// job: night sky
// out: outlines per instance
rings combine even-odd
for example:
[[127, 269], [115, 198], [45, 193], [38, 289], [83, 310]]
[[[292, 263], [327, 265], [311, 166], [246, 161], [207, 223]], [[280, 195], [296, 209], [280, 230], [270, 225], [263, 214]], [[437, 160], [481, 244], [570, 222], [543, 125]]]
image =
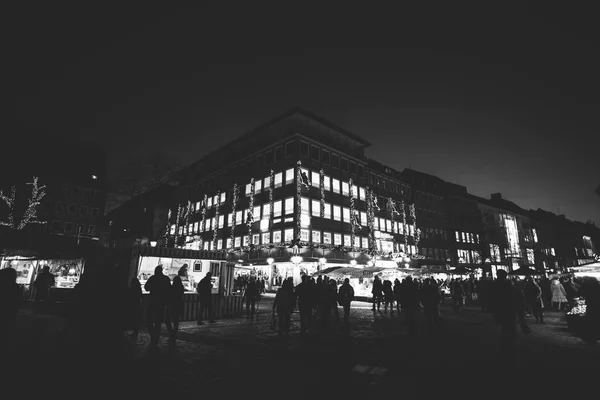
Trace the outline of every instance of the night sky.
[[600, 200], [594, 191], [600, 182], [600, 158], [598, 152], [600, 69], [595, 13], [564, 2], [559, 9], [546, 2], [542, 10], [519, 1], [517, 9], [504, 2], [502, 8], [444, 8], [431, 2], [421, 8], [370, 9], [365, 2], [360, 9], [299, 6], [276, 9], [241, 9], [237, 4], [224, 8], [108, 8], [46, 6], [13, 9], [8, 28], [10, 43], [5, 50], [5, 86], [17, 109], [4, 120], [4, 130], [29, 139], [49, 135], [67, 142], [79, 139], [101, 143], [108, 150], [113, 181], [122, 164], [162, 151], [185, 165], [294, 106], [301, 106], [373, 142], [366, 155], [399, 170], [409, 167], [467, 186], [471, 193], [485, 197], [496, 191], [525, 208], [543, 208], [576, 220], [600, 222]]

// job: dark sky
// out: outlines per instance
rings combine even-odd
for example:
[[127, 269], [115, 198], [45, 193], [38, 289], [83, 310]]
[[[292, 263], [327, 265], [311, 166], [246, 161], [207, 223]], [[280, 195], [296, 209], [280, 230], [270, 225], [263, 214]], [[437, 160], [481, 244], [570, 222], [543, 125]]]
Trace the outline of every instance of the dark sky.
[[565, 3], [559, 8], [545, 2], [542, 10], [521, 1], [516, 9], [503, 2], [503, 8], [444, 8], [429, 1], [426, 6], [396, 7], [392, 9], [370, 8], [365, 3], [358, 9], [299, 6], [277, 9], [244, 9], [236, 5], [221, 9], [203, 7], [179, 9], [169, 6], [154, 8], [46, 6], [14, 9], [8, 29], [12, 43], [7, 47], [6, 93], [11, 95], [16, 108], [3, 131], [33, 139], [45, 134], [67, 142], [76, 138], [99, 142], [109, 150], [112, 180], [122, 163], [162, 151], [186, 164], [292, 107], [301, 106], [374, 142], [367, 155], [397, 169], [411, 167], [466, 186], [471, 193], [486, 197], [496, 191], [525, 208], [541, 208], [566, 214], [567, 218], [600, 222], [600, 200], [594, 191], [600, 181], [600, 163], [598, 154], [600, 63], [593, 11]]

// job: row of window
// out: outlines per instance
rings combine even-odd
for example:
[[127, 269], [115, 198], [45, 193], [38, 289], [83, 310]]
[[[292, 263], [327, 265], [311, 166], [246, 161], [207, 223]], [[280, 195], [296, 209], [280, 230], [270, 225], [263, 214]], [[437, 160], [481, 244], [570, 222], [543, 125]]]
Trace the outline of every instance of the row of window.
[[70, 215], [76, 215], [83, 216], [87, 217], [88, 215], [92, 217], [99, 217], [99, 208], [95, 207], [90, 207], [83, 205], [70, 204], [68, 207], [65, 203], [58, 202], [54, 204], [54, 212], [58, 214], [66, 212]]
[[96, 236], [97, 232], [96, 225], [74, 224], [76, 223], [60, 221], [57, 220], [52, 222], [52, 231], [57, 233], [74, 234], [78, 234], [82, 236]]
[[542, 248], [541, 250], [542, 254], [548, 255], [555, 256], [555, 249], [553, 248]]
[[481, 262], [480, 252], [476, 250], [458, 249], [457, 250], [458, 263], [461, 264], [477, 264]]
[[465, 243], [471, 243], [476, 244], [480, 243], [480, 238], [478, 234], [471, 233], [469, 232], [465, 232], [455, 231], [455, 236], [456, 242]]
[[[301, 225], [308, 226], [310, 218], [308, 216], [320, 217], [321, 213], [321, 202], [317, 200], [311, 200], [305, 197], [301, 197]], [[351, 224], [350, 208], [338, 206], [326, 202], [324, 205], [324, 218]], [[383, 232], [396, 233], [403, 233], [405, 228], [404, 223], [384, 218], [374, 217], [374, 228]], [[294, 198], [290, 197], [283, 200], [273, 201], [273, 218], [279, 218], [285, 215], [294, 215]], [[214, 230], [215, 226], [219, 229], [225, 228], [225, 220], [227, 220], [227, 227], [233, 226], [233, 212], [218, 216], [218, 222], [216, 216], [211, 218], [206, 218], [206, 231]], [[261, 230], [264, 221], [268, 230], [268, 221], [270, 217], [270, 204], [254, 206], [253, 211], [253, 221], [261, 221]], [[178, 234], [182, 235], [196, 234], [204, 232], [201, 221], [197, 221], [184, 226], [180, 226]], [[241, 210], [235, 212], [235, 225], [242, 225], [248, 221], [249, 209]], [[357, 222], [362, 226], [367, 227], [367, 216], [366, 212], [360, 211], [355, 211], [355, 215]], [[414, 236], [415, 232], [415, 226], [411, 224], [406, 224], [407, 235]], [[175, 234], [175, 225], [171, 225], [171, 234]], [[273, 223], [278, 223], [282, 221], [274, 219]]]
[[419, 249], [419, 253], [424, 256], [428, 259], [432, 259], [437, 260], [444, 261], [450, 258], [450, 250], [446, 249], [420, 247]]
[[421, 229], [421, 239], [433, 240], [442, 241], [448, 241], [448, 232], [442, 229], [432, 228], [428, 228], [424, 227], [422, 228]]

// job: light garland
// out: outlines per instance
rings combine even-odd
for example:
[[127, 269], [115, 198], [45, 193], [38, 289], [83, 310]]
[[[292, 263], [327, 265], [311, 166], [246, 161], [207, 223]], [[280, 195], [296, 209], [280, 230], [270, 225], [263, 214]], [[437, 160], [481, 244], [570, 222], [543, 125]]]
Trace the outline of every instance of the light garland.
[[415, 251], [417, 255], [419, 252], [419, 245], [421, 233], [421, 231], [417, 226], [416, 208], [414, 202], [411, 206], [411, 215], [413, 219], [413, 221], [415, 232], [414, 238], [415, 244]]
[[296, 177], [297, 175], [296, 184], [296, 208], [297, 206], [296, 215], [296, 241], [300, 241], [301, 219], [301, 189], [303, 184], [302, 180], [303, 180], [301, 168], [301, 163], [300, 159], [297, 163], [297, 172]]
[[219, 207], [221, 203], [220, 197], [220, 191], [218, 191], [217, 194], [217, 204], [215, 204], [215, 223], [213, 229], [213, 242], [212, 249], [216, 251], [217, 245], [218, 228], [219, 224]]
[[6, 226], [17, 230], [21, 230], [29, 224], [46, 224], [46, 221], [42, 221], [37, 218], [37, 207], [39, 206], [42, 199], [46, 194], [44, 190], [46, 186], [38, 186], [38, 177], [34, 176], [32, 182], [26, 184], [32, 186], [32, 194], [28, 201], [28, 205], [18, 225], [14, 221], [16, 197], [16, 187], [12, 185], [10, 196], [5, 196], [0, 189], [0, 198], [7, 204], [9, 211], [7, 221], [0, 221], [0, 226]]
[[271, 169], [270, 173], [269, 186], [270, 186], [269, 191], [269, 207], [270, 211], [269, 216], [269, 227], [271, 227], [273, 223], [274, 213], [274, 195], [275, 181], [274, 174], [275, 176], [274, 170]]
[[375, 242], [374, 237], [374, 206], [373, 202], [374, 194], [372, 190], [367, 187], [367, 221], [369, 229], [369, 252], [375, 252], [376, 250]]
[[182, 204], [178, 204], [177, 213], [175, 224], [175, 233], [174, 238], [175, 242], [175, 246], [177, 246], [177, 244], [179, 236], [179, 230], [182, 206], [180, 205]]
[[320, 171], [320, 216], [321, 218], [325, 218], [325, 193], [324, 182], [325, 178], [324, 175], [324, 171], [322, 168]]
[[170, 236], [170, 228], [172, 213], [171, 209], [169, 208], [167, 211], [167, 220], [165, 229], [165, 233], [163, 237], [165, 238], [165, 242], [164, 245], [166, 246], [168, 242], [168, 240]]
[[236, 217], [236, 212], [238, 199], [239, 189], [237, 183], [234, 183], [232, 197], [232, 219], [230, 237], [231, 243], [231, 247], [233, 250], [234, 246], [235, 235]]
[[185, 215], [185, 227], [184, 229], [186, 233], [186, 235], [190, 235], [193, 233], [189, 232], [189, 222], [191, 214], [192, 206], [191, 200], [188, 200], [188, 202]]
[[401, 212], [403, 227], [402, 231], [403, 231], [404, 240], [405, 248], [405, 252], [408, 252], [408, 229], [406, 223], [406, 206], [403, 199], [401, 201]]
[[253, 211], [254, 205], [254, 196], [255, 182], [254, 178], [251, 178], [250, 183], [250, 191], [249, 208], [247, 216], [247, 220], [246, 222], [248, 230], [247, 235], [247, 241], [249, 245], [252, 245], [252, 224], [254, 221]]
[[207, 200], [208, 198], [206, 194], [204, 196], [202, 207], [202, 217], [201, 222], [202, 232], [204, 233], [206, 230], [206, 222], [207, 204]]
[[350, 219], [351, 233], [351, 247], [354, 252], [355, 246], [355, 224], [353, 220], [354, 220], [354, 210], [355, 204], [354, 206], [353, 189], [353, 182], [351, 177], [349, 180], [349, 185], [350, 211], [350, 215], [351, 221]]

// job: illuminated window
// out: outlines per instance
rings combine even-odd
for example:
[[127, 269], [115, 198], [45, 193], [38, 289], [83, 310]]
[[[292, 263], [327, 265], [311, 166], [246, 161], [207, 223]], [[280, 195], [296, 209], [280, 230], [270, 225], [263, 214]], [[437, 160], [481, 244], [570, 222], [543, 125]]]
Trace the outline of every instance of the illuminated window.
[[468, 240], [465, 232], [461, 232], [462, 236], [462, 242], [466, 242], [464, 243], [468, 242]]
[[264, 232], [266, 233], [262, 233], [262, 244], [269, 244], [270, 242], [270, 232]]
[[330, 177], [325, 175], [324, 178], [324, 190], [329, 191], [331, 191], [331, 179]]
[[224, 192], [220, 194], [221, 198], [220, 200], [222, 204], [223, 203], [226, 201], [226, 193]]
[[346, 182], [342, 182], [341, 184], [342, 190], [342, 194], [346, 196], [349, 196], [349, 184]]
[[312, 233], [312, 243], [321, 243], [321, 235], [320, 231], [316, 230], [313, 230]]
[[241, 247], [241, 237], [235, 237], [234, 241], [236, 249], [237, 248]]
[[291, 198], [285, 198], [285, 213], [286, 215], [291, 214], [293, 214], [294, 210], [294, 198], [289, 197]]
[[206, 218], [205, 222], [206, 224], [205, 229], [206, 227], [206, 231], [208, 231], [212, 230], [212, 219], [210, 218]]
[[255, 245], [259, 245], [260, 243], [260, 235], [258, 234], [253, 234], [252, 236], [253, 244]]
[[351, 247], [352, 245], [351, 240], [351, 236], [349, 235], [344, 235], [343, 240], [344, 238], [344, 246], [347, 247]]
[[231, 249], [232, 247], [232, 239], [230, 238], [229, 237], [226, 241], [226, 247], [227, 249]]
[[342, 208], [342, 213], [343, 221], [348, 223], [352, 222], [350, 220], [350, 210], [351, 209], [343, 207], [345, 208]]
[[213, 203], [213, 199], [212, 197], [208, 197], [207, 200], [207, 208], [211, 208]]
[[283, 173], [279, 172], [281, 173], [276, 173], [274, 176], [274, 186], [275, 188], [280, 187], [282, 186], [283, 174]]
[[264, 181], [263, 186], [263, 187], [265, 190], [266, 191], [270, 189], [270, 177], [265, 177], [263, 181]]
[[224, 227], [225, 217], [224, 215], [220, 215], [219, 217], [218, 228], [221, 229]]
[[331, 204], [329, 203], [324, 203], [324, 218], [331, 219]]
[[369, 245], [368, 238], [364, 237], [362, 239], [362, 248], [368, 249], [369, 247]]
[[309, 240], [309, 230], [305, 229], [301, 229], [300, 232], [300, 240], [303, 241], [308, 242]]
[[254, 221], [257, 221], [261, 219], [261, 207], [260, 205], [258, 206], [254, 206], [253, 211], [253, 215]]
[[293, 168], [291, 169], [286, 170], [285, 175], [285, 180], [286, 178], [285, 185], [293, 183], [295, 178], [295, 171]]
[[533, 265], [535, 264], [534, 250], [529, 248], [527, 250], [526, 248], [527, 254], [527, 258], [528, 264]]
[[214, 195], [213, 198], [213, 205], [217, 206], [219, 203], [219, 197], [218, 195]]
[[[301, 174], [305, 175], [307, 180], [310, 180], [310, 171], [308, 169], [304, 168], [300, 168]], [[309, 183], [310, 185], [310, 182]]]
[[320, 175], [318, 172], [314, 172], [314, 170], [311, 174], [311, 183], [313, 187], [315, 187], [319, 188], [320, 186]]
[[386, 220], [386, 230], [389, 232], [393, 231], [392, 230], [392, 221], [390, 220]]
[[243, 211], [236, 211], [236, 222], [235, 220], [236, 225], [244, 224], [243, 223]]
[[341, 245], [342, 243], [342, 235], [340, 234], [335, 233], [334, 236], [334, 245], [337, 246]]
[[379, 218], [375, 217], [373, 221], [373, 225], [374, 229], [379, 230]]
[[227, 226], [230, 227], [233, 225], [233, 213], [228, 213], [227, 216]]
[[200, 222], [195, 222], [194, 224], [193, 231], [194, 233], [198, 233], [199, 223]]
[[367, 226], [367, 217], [366, 212], [360, 212], [360, 222], [361, 226]]
[[385, 231], [386, 229], [385, 219], [383, 218], [379, 218], [379, 224], [380, 230]]
[[316, 200], [312, 200], [311, 203], [311, 215], [313, 216], [320, 217], [320, 201]]
[[362, 200], [366, 200], [366, 196], [365, 189], [361, 187], [359, 187], [359, 198]]
[[460, 232], [456, 231], [455, 232], [456, 242], [460, 242], [461, 240]]
[[203, 245], [203, 249], [205, 250], [209, 250], [209, 242], [204, 242]]
[[554, 248], [550, 248], [550, 252], [552, 256], [555, 256], [555, 249]]
[[337, 221], [340, 221], [341, 219], [341, 207], [339, 206], [333, 205], [333, 219]]
[[340, 193], [340, 181], [336, 179], [332, 178], [332, 191], [335, 193]]
[[270, 204], [266, 204], [262, 206], [262, 217], [263, 219], [267, 219], [270, 218]]
[[294, 229], [286, 229], [284, 233], [284, 241], [287, 242], [291, 242], [294, 238]]
[[276, 201], [274, 201], [274, 217], [280, 217], [282, 214], [282, 201], [280, 200]]
[[306, 228], [310, 226], [310, 216], [307, 214], [302, 213], [300, 216], [300, 226]]
[[256, 181], [255, 179], [254, 191], [255, 195], [257, 193], [260, 193], [262, 189], [262, 180], [258, 179]]
[[352, 185], [352, 196], [354, 199], [358, 199], [358, 187], [356, 185]]
[[220, 240], [217, 240], [217, 250], [223, 249], [222, 248], [222, 239], [218, 239]]
[[244, 247], [249, 245], [248, 240], [249, 240], [247, 235], [244, 235], [242, 239], [243, 245]]
[[323, 243], [326, 244], [330, 244], [332, 243], [332, 239], [331, 234], [330, 232], [324, 232], [323, 235]]
[[309, 214], [309, 199], [305, 197], [301, 197], [301, 202], [300, 200], [301, 206], [301, 213], [305, 214]]

